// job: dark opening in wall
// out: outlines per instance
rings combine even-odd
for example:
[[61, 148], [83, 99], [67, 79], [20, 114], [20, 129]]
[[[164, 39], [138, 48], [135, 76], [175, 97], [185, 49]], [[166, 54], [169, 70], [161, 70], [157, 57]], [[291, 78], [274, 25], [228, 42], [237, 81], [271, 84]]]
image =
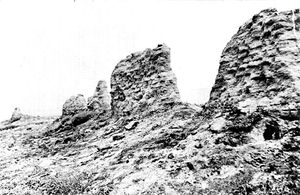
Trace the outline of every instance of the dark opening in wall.
[[267, 123], [266, 126], [265, 132], [263, 134], [264, 139], [267, 140], [271, 140], [280, 139], [280, 131], [278, 123], [275, 121], [271, 121]]

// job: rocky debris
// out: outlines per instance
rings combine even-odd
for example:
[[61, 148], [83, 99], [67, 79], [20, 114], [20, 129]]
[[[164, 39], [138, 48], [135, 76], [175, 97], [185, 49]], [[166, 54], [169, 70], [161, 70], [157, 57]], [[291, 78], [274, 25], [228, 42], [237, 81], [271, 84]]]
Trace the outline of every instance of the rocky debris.
[[158, 45], [158, 47], [151, 49], [147, 49], [144, 51], [131, 54], [125, 59], [120, 61], [115, 68], [111, 77], [111, 86], [112, 108], [114, 115], [121, 116], [127, 116], [133, 114], [140, 114], [150, 110], [155, 110], [165, 104], [173, 104], [180, 101], [179, 92], [176, 83], [176, 79], [170, 67], [170, 49], [165, 45]]
[[68, 116], [72, 116], [79, 113], [87, 110], [87, 104], [85, 99], [83, 95], [79, 94], [78, 95], [70, 97], [63, 105], [62, 114], [63, 117]]
[[7, 130], [14, 129], [20, 126], [16, 125], [5, 125], [5, 126], [0, 128], [0, 131]]
[[21, 112], [20, 108], [15, 108], [12, 115], [10, 119], [11, 124], [12, 123], [19, 120], [24, 116]]
[[110, 99], [110, 95], [108, 92], [106, 81], [100, 80], [97, 85], [95, 92], [93, 96], [88, 98], [87, 106], [89, 110], [97, 112], [106, 112], [110, 110], [111, 108], [110, 104], [111, 100]]

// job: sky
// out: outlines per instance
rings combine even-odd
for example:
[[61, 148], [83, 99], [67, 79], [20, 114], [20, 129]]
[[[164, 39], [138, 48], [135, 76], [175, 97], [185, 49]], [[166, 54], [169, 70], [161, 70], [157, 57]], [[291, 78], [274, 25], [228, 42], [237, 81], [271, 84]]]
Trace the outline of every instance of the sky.
[[240, 26], [261, 10], [268, 8], [276, 8], [280, 10], [286, 10], [300, 8], [300, 2], [289, 0], [236, 0], [232, 1], [224, 0], [118, 0], [0, 0], [0, 110], [0, 121], [8, 119], [15, 107], [19, 107], [23, 113], [33, 115], [60, 115], [63, 103], [72, 95], [83, 94], [86, 98], [92, 95], [99, 80], [105, 80], [109, 83], [111, 74], [117, 63], [131, 53], [154, 47], [161, 43], [167, 44], [171, 49], [171, 66], [177, 78], [178, 87], [183, 101], [200, 104], [207, 101], [218, 70], [220, 57], [223, 49]]

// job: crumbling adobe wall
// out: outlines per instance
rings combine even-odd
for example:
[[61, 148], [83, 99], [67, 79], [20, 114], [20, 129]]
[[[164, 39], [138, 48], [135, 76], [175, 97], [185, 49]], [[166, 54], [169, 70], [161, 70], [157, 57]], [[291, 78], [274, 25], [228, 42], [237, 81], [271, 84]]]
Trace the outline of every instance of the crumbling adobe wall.
[[147, 49], [142, 52], [133, 53], [123, 60], [118, 63], [113, 72], [111, 78], [111, 84], [112, 110], [114, 115], [120, 116], [124, 116], [138, 113], [161, 106], [165, 104], [171, 104], [180, 101], [180, 98], [175, 76], [170, 66], [170, 49], [165, 45], [159, 45], [153, 49]]
[[279, 12], [275, 9], [266, 9], [257, 14], [250, 20], [240, 27], [238, 31], [232, 38], [223, 51], [220, 62], [219, 71], [210, 96], [210, 102], [215, 101], [230, 102], [236, 104], [242, 109], [248, 112], [252, 112], [259, 107], [269, 110], [278, 110], [280, 106], [280, 112], [284, 113], [293, 112], [296, 116], [300, 101], [300, 81], [299, 77], [300, 73], [300, 42], [299, 37], [300, 17], [299, 10], [292, 10], [283, 12]]

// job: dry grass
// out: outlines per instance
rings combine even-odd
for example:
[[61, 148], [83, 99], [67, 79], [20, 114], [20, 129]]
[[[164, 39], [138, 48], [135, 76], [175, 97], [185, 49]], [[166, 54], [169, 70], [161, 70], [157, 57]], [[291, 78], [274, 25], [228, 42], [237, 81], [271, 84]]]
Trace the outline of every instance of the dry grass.
[[[36, 189], [40, 194], [51, 195], [108, 195], [110, 191], [112, 191], [111, 187], [106, 185], [102, 186], [93, 185], [95, 181], [93, 171], [85, 171], [81, 172], [77, 170], [71, 170], [71, 171], [60, 173], [53, 176], [48, 176], [41, 180], [34, 180], [31, 184], [35, 183]], [[35, 195], [34, 191], [28, 192], [23, 195]]]

